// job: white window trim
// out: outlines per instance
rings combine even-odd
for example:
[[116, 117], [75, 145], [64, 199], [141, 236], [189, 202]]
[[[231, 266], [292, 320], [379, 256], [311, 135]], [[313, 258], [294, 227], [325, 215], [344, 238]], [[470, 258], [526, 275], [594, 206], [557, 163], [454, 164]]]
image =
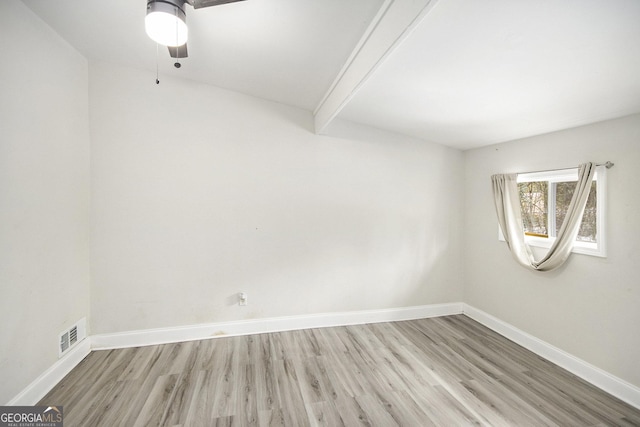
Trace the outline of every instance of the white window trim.
[[[597, 243], [576, 241], [571, 253], [575, 253], [599, 257], [606, 257], [606, 201], [607, 197], [606, 192], [606, 165], [597, 166], [594, 178], [596, 182], [597, 202], [596, 212], [597, 218]], [[541, 181], [558, 182], [577, 181], [578, 177], [578, 168], [567, 169], [554, 171], [518, 174], [517, 183], [526, 182]], [[556, 237], [551, 237], [545, 238], [525, 235], [525, 242], [529, 245], [535, 247], [550, 248]], [[550, 227], [555, 228], [555, 215], [549, 215]], [[505, 241], [503, 234], [498, 225], [498, 237], [500, 241]], [[550, 190], [556, 187], [550, 186]]]

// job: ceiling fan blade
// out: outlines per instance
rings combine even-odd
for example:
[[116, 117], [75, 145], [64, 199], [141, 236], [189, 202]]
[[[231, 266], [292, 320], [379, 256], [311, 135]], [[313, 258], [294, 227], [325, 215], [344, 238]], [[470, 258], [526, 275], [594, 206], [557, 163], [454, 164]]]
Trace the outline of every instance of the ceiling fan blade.
[[194, 8], [195, 9], [203, 8], [207, 7], [220, 5], [230, 3], [241, 1], [244, 1], [242, 0], [187, 0]]
[[184, 58], [188, 57], [187, 46], [186, 42], [185, 44], [180, 46], [174, 47], [168, 46], [169, 53], [172, 58]]

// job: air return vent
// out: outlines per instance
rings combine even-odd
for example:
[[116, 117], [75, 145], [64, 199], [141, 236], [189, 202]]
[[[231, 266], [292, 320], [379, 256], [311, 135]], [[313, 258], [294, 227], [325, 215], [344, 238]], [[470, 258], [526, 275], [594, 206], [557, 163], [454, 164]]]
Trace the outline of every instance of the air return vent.
[[86, 318], [83, 318], [75, 324], [68, 329], [59, 334], [59, 357], [61, 357], [67, 352], [76, 344], [81, 341], [86, 337]]

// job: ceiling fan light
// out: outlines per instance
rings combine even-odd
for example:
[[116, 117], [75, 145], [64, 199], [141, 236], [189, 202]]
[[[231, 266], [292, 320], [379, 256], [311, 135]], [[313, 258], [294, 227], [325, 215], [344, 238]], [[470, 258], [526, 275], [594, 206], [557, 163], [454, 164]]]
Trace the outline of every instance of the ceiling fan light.
[[156, 42], [162, 45], [175, 47], [184, 45], [187, 41], [188, 37], [188, 28], [186, 24], [186, 16], [184, 10], [180, 7], [172, 3], [159, 1], [150, 1], [147, 6], [147, 14], [145, 18], [145, 29], [148, 36]]

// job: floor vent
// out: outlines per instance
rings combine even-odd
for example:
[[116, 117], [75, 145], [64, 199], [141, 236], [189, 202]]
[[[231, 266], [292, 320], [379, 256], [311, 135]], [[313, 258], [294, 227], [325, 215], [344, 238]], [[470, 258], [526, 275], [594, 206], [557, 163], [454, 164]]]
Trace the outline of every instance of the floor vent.
[[76, 344], [80, 341], [86, 337], [86, 318], [83, 318], [75, 324], [68, 329], [59, 334], [59, 357], [61, 357], [68, 351]]

